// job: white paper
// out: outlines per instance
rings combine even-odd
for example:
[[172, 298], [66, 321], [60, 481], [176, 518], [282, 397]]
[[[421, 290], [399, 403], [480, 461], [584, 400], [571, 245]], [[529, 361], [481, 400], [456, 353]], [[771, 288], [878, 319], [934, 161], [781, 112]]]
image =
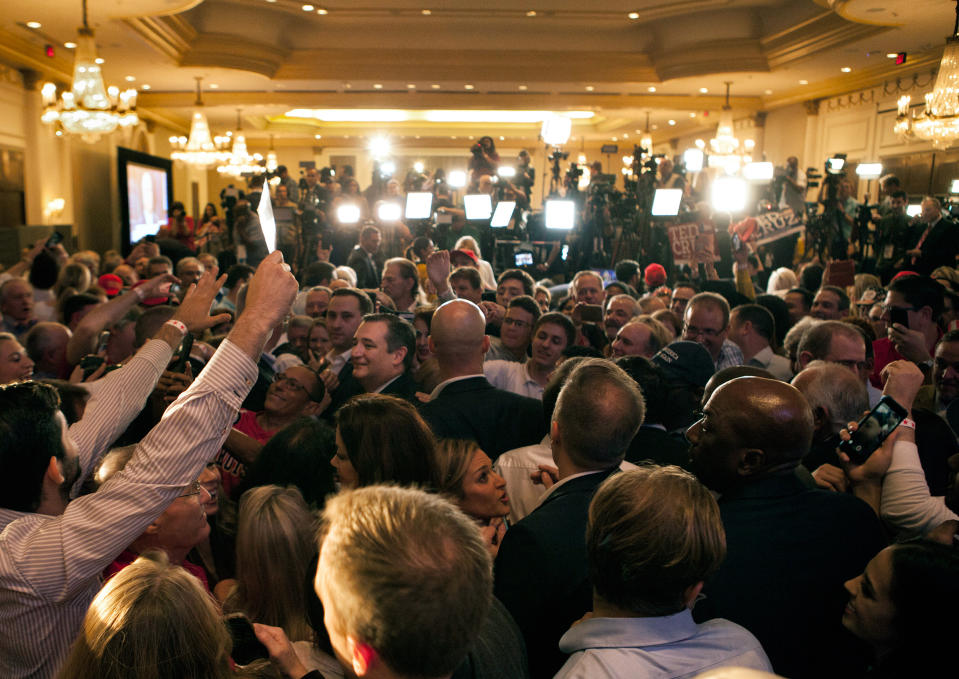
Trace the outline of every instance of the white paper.
[[275, 250], [276, 240], [276, 226], [272, 208], [269, 186], [264, 186], [257, 210], [262, 231], [269, 254]]

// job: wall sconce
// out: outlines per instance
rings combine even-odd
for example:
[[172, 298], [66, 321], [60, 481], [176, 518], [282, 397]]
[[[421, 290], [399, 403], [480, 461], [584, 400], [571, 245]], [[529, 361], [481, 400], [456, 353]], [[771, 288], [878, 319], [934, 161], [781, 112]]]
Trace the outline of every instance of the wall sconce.
[[56, 198], [49, 201], [46, 206], [45, 215], [49, 221], [56, 220], [61, 216], [65, 206], [65, 200], [62, 198]]

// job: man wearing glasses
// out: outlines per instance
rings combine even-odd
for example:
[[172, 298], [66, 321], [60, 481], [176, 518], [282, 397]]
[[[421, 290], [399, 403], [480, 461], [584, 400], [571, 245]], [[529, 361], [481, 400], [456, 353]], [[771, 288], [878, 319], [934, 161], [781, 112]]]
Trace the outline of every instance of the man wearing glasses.
[[877, 387], [881, 386], [880, 376], [883, 368], [890, 362], [901, 359], [909, 360], [919, 366], [925, 374], [927, 383], [931, 382], [931, 377], [935, 347], [942, 334], [936, 322], [943, 309], [943, 294], [941, 285], [927, 276], [904, 275], [895, 279], [889, 284], [881, 318], [887, 322], [887, 336], [876, 340], [873, 344], [875, 363], [871, 381]]
[[730, 314], [729, 304], [723, 297], [715, 293], [703, 292], [695, 295], [688, 302], [684, 315], [682, 340], [698, 342], [709, 352], [717, 372], [727, 367], [738, 366], [744, 363], [742, 351], [733, 343], [727, 339]]
[[499, 338], [491, 338], [490, 348], [486, 355], [485, 361], [500, 360], [522, 363], [526, 361], [533, 328], [541, 314], [541, 308], [530, 295], [521, 295], [510, 300], [502, 324]]
[[267, 391], [262, 412], [242, 410], [216, 459], [221, 471], [223, 488], [225, 495], [235, 498], [241, 482], [246, 473], [246, 467], [255, 461], [266, 442], [275, 434], [301, 416], [319, 415], [330, 403], [323, 381], [305, 365], [290, 366], [284, 373], [277, 374]]

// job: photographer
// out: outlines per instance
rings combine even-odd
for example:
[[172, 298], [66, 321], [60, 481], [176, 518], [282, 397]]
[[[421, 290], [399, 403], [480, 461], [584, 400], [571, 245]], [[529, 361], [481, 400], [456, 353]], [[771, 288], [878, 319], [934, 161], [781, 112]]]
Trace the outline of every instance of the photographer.
[[682, 174], [674, 171], [675, 167], [673, 161], [667, 157], [663, 157], [660, 161], [658, 167], [658, 188], [682, 189], [686, 189], [686, 181]]
[[876, 243], [877, 272], [883, 282], [888, 281], [891, 277], [895, 269], [904, 259], [909, 238], [910, 222], [905, 210], [908, 198], [906, 192], [901, 190], [896, 190], [889, 195], [889, 206], [877, 224]]
[[470, 148], [472, 156], [469, 163], [469, 167], [471, 184], [478, 185], [481, 175], [496, 175], [500, 159], [496, 151], [494, 142], [492, 138], [488, 136], [483, 136], [477, 143]]
[[[315, 252], [317, 244], [328, 228], [326, 212], [331, 199], [329, 191], [320, 180], [320, 174], [314, 166], [306, 170], [305, 180], [306, 184], [305, 189], [300, 194], [299, 209], [301, 213], [301, 251], [304, 255], [304, 260], [308, 259], [307, 254]], [[300, 268], [305, 267], [310, 261], [301, 261]], [[325, 178], [329, 179], [329, 173], [327, 169]]]
[[529, 153], [524, 149], [519, 152], [515, 175], [513, 184], [522, 191], [525, 195], [527, 202], [529, 202], [532, 187], [535, 181], [535, 170], [531, 165], [531, 159]]
[[794, 214], [801, 219], [805, 214], [805, 202], [806, 186], [805, 175], [799, 172], [799, 162], [797, 157], [792, 156], [787, 159], [787, 165], [776, 172], [782, 179], [782, 188], [779, 197], [779, 205], [780, 209], [791, 208]]

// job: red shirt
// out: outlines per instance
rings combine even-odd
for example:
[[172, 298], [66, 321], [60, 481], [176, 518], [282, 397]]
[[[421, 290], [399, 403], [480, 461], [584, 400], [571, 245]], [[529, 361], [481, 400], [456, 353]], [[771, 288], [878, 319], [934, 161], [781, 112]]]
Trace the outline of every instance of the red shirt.
[[[221, 480], [224, 491], [228, 497], [235, 498], [235, 493], [246, 473], [245, 465], [223, 448], [216, 456], [215, 461], [221, 470]], [[265, 430], [259, 426], [256, 420], [258, 413], [242, 409], [239, 420], [234, 424], [233, 428], [240, 432], [249, 436], [261, 444], [265, 444], [276, 432]]]
[[[139, 557], [139, 554], [126, 548], [113, 562], [104, 569], [103, 573], [104, 583]], [[203, 586], [205, 591], [210, 592], [207, 577], [205, 571], [200, 567], [185, 560], [179, 565], [185, 570], [199, 580]]]

